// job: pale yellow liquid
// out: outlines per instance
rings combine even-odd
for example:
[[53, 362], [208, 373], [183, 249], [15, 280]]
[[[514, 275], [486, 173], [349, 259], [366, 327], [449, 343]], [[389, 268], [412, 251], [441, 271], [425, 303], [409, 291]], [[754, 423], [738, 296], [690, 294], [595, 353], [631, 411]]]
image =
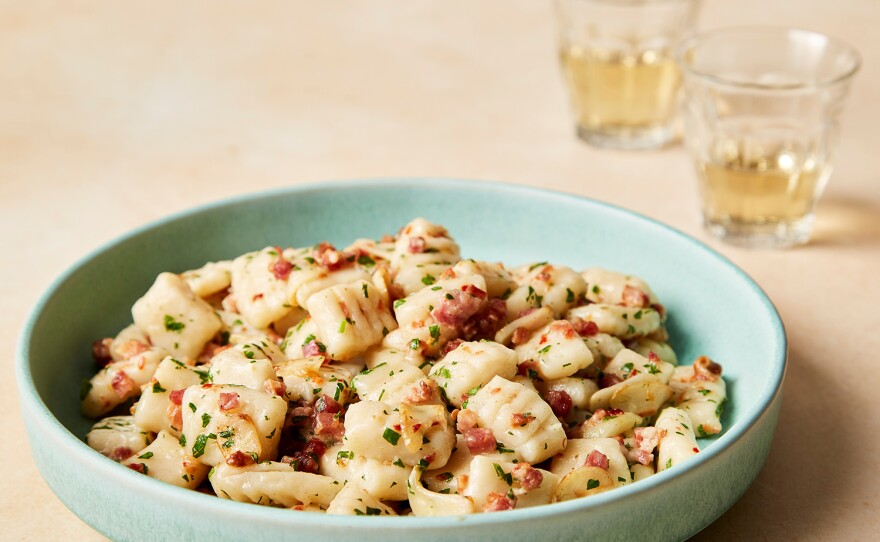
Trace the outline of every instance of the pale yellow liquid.
[[705, 218], [711, 223], [750, 225], [789, 225], [801, 220], [812, 212], [816, 200], [827, 177], [828, 167], [808, 156], [800, 156], [789, 151], [781, 150], [768, 155], [744, 157], [743, 153], [735, 152], [697, 165], [704, 205]]
[[674, 113], [680, 77], [679, 71], [674, 61], [667, 54], [651, 51], [643, 52], [637, 56], [573, 46], [561, 49], [560, 55], [579, 125], [590, 130], [622, 130], [641, 129], [668, 124]]

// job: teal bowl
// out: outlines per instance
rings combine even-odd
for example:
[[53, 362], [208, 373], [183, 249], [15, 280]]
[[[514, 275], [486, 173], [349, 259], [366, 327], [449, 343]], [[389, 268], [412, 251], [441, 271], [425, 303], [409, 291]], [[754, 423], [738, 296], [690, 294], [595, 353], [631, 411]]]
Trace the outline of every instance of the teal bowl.
[[[786, 358], [786, 337], [780, 318], [765, 294], [747, 275], [722, 256], [680, 232], [629, 211], [571, 195], [503, 184], [443, 179], [395, 179], [321, 183], [247, 196], [182, 213], [139, 229], [89, 255], [63, 274], [35, 306], [20, 336], [17, 370], [24, 419], [35, 462], [50, 487], [75, 514], [112, 540], [319, 540], [350, 541], [472, 540], [508, 542], [543, 540], [682, 540], [710, 524], [740, 498], [761, 469], [769, 450], [778, 417]], [[640, 482], [592, 497], [515, 511], [442, 518], [333, 516], [237, 503], [167, 485], [129, 470], [91, 450], [82, 439], [92, 423], [80, 415], [78, 395], [81, 381], [93, 373], [90, 346], [93, 339], [111, 335], [130, 321], [130, 307], [161, 271], [180, 271], [270, 245], [301, 246], [324, 240], [343, 246], [358, 237], [381, 237], [419, 216], [446, 226], [466, 257], [516, 264], [546, 260], [578, 268], [598, 265], [639, 275], [648, 281], [668, 310], [671, 341], [683, 362], [705, 353], [724, 365], [730, 403], [723, 416], [725, 432], [700, 443], [703, 451], [686, 463]]]

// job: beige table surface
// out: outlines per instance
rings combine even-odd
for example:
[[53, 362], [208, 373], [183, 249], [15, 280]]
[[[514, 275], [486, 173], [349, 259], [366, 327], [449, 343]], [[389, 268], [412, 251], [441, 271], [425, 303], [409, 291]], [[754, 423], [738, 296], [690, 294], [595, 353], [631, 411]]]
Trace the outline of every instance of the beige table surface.
[[876, 131], [880, 113], [880, 3], [875, 0], [707, 0], [700, 20], [703, 28], [753, 23], [797, 26], [824, 31], [848, 40], [864, 53], [864, 62], [845, 114], [837, 168], [819, 210], [815, 240], [805, 247], [781, 252], [741, 250], [707, 238], [699, 226], [693, 171], [681, 147], [638, 153], [599, 151], [576, 141], [556, 62], [552, 5], [546, 0], [215, 2], [37, 1], [0, 3], [0, 225], [2, 249], [0, 331], [0, 411], [5, 412], [0, 479], [0, 540], [103, 539], [70, 513], [43, 483], [31, 459], [20, 416], [13, 367], [15, 341], [27, 312], [52, 279], [86, 252], [141, 224], [199, 204], [244, 193], [331, 178], [424, 175], [500, 180], [572, 192], [631, 208], [689, 233], [731, 258], [762, 285], [784, 317], [790, 339], [790, 363], [779, 429], [765, 469], [741, 501], [696, 538], [703, 540], [878, 540], [880, 487], [880, 382], [876, 368], [880, 360], [880, 188]]

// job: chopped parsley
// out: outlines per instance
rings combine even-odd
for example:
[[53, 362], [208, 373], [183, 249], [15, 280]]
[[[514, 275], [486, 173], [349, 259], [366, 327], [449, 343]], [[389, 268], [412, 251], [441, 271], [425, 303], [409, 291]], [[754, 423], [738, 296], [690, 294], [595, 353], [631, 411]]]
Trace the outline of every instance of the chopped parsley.
[[192, 449], [193, 455], [194, 458], [198, 458], [204, 454], [206, 443], [207, 445], [207, 436], [200, 433], [197, 437]]
[[179, 333], [185, 328], [185, 324], [181, 322], [177, 321], [170, 315], [166, 314], [164, 317], [164, 328], [168, 331]]
[[384, 439], [391, 444], [396, 446], [400, 437], [400, 433], [397, 432], [390, 428], [385, 428], [383, 435]]
[[600, 486], [600, 482], [598, 480], [594, 479], [589, 479], [587, 483], [587, 489], [590, 490], [597, 488]]
[[497, 476], [502, 480], [506, 482], [511, 487], [513, 482], [512, 475], [509, 473], [505, 472], [501, 466], [493, 463], [493, 466]]

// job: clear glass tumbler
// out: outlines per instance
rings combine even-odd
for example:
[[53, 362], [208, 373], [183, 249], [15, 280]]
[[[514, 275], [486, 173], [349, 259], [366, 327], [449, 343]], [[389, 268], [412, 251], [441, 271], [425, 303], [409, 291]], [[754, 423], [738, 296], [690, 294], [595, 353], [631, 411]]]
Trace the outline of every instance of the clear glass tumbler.
[[693, 32], [699, 7], [699, 0], [556, 0], [560, 31], [559, 50], [560, 60], [576, 118], [577, 133], [580, 138], [598, 147], [624, 149], [645, 149], [661, 147], [671, 140], [675, 134], [674, 122], [679, 102], [680, 73], [674, 58], [674, 49], [682, 38]]
[[752, 27], [712, 31], [684, 41], [677, 53], [684, 77], [683, 113], [686, 144], [697, 170], [704, 223], [710, 233], [732, 244], [751, 247], [783, 248], [807, 242], [812, 230], [815, 206], [831, 173], [833, 155], [839, 135], [838, 119], [854, 74], [860, 69], [859, 53], [844, 43], [817, 32], [780, 28]]

